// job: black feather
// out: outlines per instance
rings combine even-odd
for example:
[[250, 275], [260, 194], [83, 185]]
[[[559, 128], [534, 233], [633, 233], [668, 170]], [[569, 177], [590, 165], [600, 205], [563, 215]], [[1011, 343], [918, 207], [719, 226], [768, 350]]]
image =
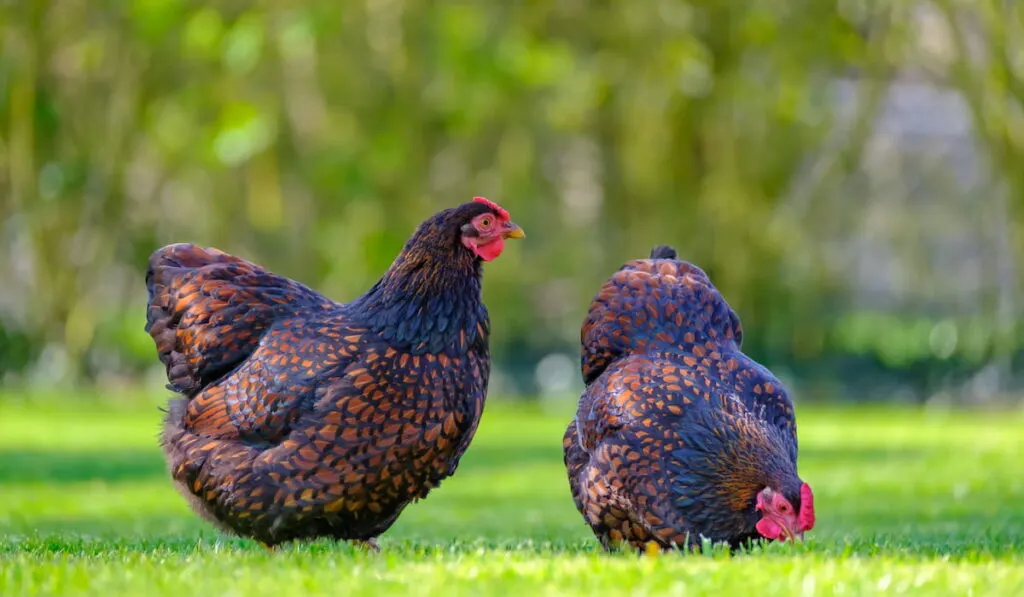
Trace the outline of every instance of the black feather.
[[677, 259], [677, 251], [672, 247], [668, 245], [659, 245], [652, 248], [649, 259]]

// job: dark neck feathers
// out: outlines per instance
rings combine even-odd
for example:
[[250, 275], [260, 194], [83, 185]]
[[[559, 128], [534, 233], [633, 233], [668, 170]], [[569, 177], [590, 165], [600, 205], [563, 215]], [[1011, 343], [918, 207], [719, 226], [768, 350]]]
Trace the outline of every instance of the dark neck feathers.
[[463, 354], [475, 345], [486, 350], [489, 326], [488, 315], [481, 298], [482, 265], [480, 260], [461, 244], [459, 226], [452, 221], [450, 209], [422, 223], [378, 282], [361, 297], [352, 303], [353, 308], [360, 310], [367, 324], [394, 348], [416, 354], [445, 352], [451, 356]]

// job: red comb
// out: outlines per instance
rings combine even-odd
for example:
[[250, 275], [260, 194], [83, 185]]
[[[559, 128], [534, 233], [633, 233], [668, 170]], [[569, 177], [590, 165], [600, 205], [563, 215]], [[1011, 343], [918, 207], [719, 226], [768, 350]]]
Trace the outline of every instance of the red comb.
[[802, 531], [810, 530], [815, 525], [815, 516], [813, 499], [813, 495], [811, 489], [808, 484], [804, 483], [801, 487], [800, 493], [801, 497], [801, 507], [798, 516], [798, 521]]
[[507, 221], [510, 219], [510, 215], [507, 210], [506, 210], [487, 198], [481, 197], [473, 197], [473, 202], [482, 203], [491, 209], [503, 220]]

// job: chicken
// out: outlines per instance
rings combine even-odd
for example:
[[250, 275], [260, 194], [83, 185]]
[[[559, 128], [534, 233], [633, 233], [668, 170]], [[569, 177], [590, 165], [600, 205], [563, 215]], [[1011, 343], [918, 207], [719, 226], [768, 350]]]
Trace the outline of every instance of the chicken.
[[581, 330], [583, 380], [587, 386], [563, 438], [564, 460], [575, 505], [607, 551], [621, 547], [665, 549], [695, 547], [704, 539], [736, 547], [758, 538], [773, 540], [801, 539], [815, 522], [812, 490], [797, 474], [797, 441], [794, 408], [781, 382], [767, 369], [741, 353], [742, 331], [739, 319], [700, 268], [678, 260], [671, 246], [654, 247], [649, 259], [629, 261], [605, 282], [591, 305]]
[[343, 305], [248, 261], [211, 248], [173, 243], [151, 255], [146, 278], [149, 298], [146, 328], [167, 371], [168, 388], [182, 396], [171, 399], [160, 440], [174, 483], [197, 513], [225, 532], [253, 538], [269, 547], [295, 540], [329, 537], [377, 549], [376, 538], [390, 527], [408, 504], [424, 497], [453, 473], [473, 438], [484, 407], [490, 371], [488, 312], [481, 300], [481, 263], [499, 257], [507, 239], [526, 236], [503, 208], [481, 197], [441, 212], [423, 222], [382, 277], [365, 294]]

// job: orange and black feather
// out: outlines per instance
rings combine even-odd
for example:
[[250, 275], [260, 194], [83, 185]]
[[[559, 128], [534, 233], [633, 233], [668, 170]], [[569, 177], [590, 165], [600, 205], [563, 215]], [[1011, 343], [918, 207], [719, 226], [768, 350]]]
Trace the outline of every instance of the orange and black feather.
[[452, 475], [472, 439], [483, 410], [490, 369], [488, 341], [489, 319], [480, 297], [480, 261], [457, 245], [459, 227], [487, 207], [472, 203], [441, 212], [422, 224], [378, 283], [350, 303], [334, 302], [300, 284], [218, 250], [176, 244], [154, 252], [146, 278], [150, 296], [147, 325], [172, 387], [185, 397], [170, 404], [161, 440], [174, 481], [196, 511], [225, 531], [253, 537], [270, 546], [289, 540], [327, 536], [342, 539], [371, 540], [391, 526], [404, 508]]

